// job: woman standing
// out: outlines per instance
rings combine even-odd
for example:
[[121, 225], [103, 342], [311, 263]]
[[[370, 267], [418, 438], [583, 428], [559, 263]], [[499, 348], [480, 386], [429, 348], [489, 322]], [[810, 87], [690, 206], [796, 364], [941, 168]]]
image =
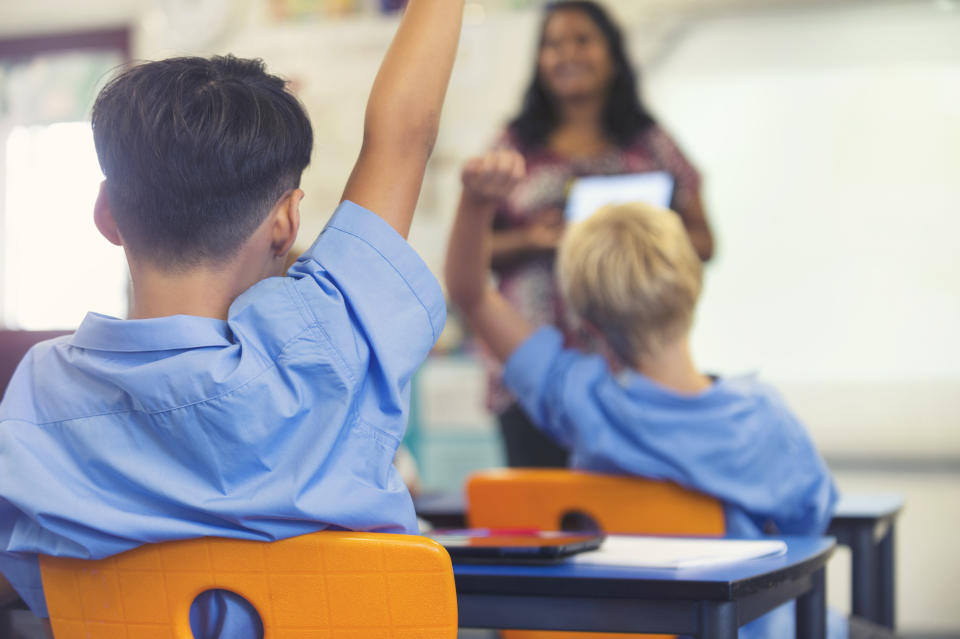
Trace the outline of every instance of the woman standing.
[[[492, 236], [494, 270], [502, 293], [532, 322], [565, 326], [554, 279], [555, 249], [563, 230], [563, 212], [568, 184], [573, 177], [666, 171], [675, 179], [671, 206], [681, 217], [700, 259], [709, 260], [713, 251], [713, 240], [701, 203], [699, 174], [639, 101], [636, 75], [627, 57], [620, 30], [601, 6], [589, 0], [570, 0], [548, 4], [544, 18], [534, 76], [524, 98], [522, 109], [501, 137], [497, 146], [518, 150], [527, 160], [527, 176], [497, 215]], [[500, 370], [491, 370], [487, 405], [498, 414], [509, 466], [566, 466], [566, 453], [534, 428], [520, 408], [499, 383]]]

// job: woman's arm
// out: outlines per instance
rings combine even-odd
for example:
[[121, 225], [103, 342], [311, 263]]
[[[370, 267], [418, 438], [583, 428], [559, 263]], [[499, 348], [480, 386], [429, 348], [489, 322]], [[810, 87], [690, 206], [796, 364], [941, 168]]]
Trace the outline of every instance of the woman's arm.
[[714, 239], [708, 222], [701, 195], [701, 175], [669, 135], [658, 126], [653, 126], [644, 138], [646, 144], [651, 149], [663, 168], [673, 176], [675, 184], [671, 207], [681, 218], [694, 248], [701, 260], [705, 262], [712, 258], [714, 251]]
[[682, 213], [678, 210], [692, 244], [701, 261], [706, 262], [712, 258], [714, 251], [714, 239], [705, 215], [701, 196], [698, 192], [689, 198], [689, 204]]
[[427, 161], [435, 143], [442, 108], [457, 49], [462, 20], [464, 0], [410, 0], [402, 20], [373, 84], [367, 106], [363, 142], [359, 156], [345, 188], [343, 199], [348, 199], [380, 215], [403, 236], [407, 236], [420, 191]]
[[470, 326], [485, 343], [499, 360], [505, 361], [522, 342], [533, 333], [534, 329], [499, 293], [488, 284], [492, 241], [489, 229], [499, 203], [515, 186], [524, 174], [523, 156], [509, 151], [496, 151], [468, 162], [463, 171], [464, 188], [448, 247], [445, 269], [446, 280], [451, 299], [461, 310]]
[[558, 246], [563, 233], [562, 226], [546, 224], [541, 222], [535, 222], [527, 226], [506, 230], [490, 230], [491, 254], [492, 265], [496, 268], [506, 265], [515, 260], [529, 257], [531, 253], [548, 253], [556, 250]]

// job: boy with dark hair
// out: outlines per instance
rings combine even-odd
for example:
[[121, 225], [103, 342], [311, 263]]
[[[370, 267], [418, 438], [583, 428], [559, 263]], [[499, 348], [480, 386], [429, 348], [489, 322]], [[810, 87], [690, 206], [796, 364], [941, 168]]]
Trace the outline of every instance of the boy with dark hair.
[[[411, 377], [440, 333], [446, 314], [438, 281], [405, 241], [436, 132], [462, 21], [462, 0], [411, 0], [374, 83], [367, 106], [363, 145], [338, 209], [317, 241], [283, 276], [284, 261], [299, 229], [300, 175], [309, 160], [313, 136], [308, 119], [281, 79], [267, 74], [260, 62], [229, 57], [172, 59], [133, 67], [111, 82], [98, 97], [93, 114], [95, 143], [106, 178], [95, 206], [95, 222], [104, 237], [125, 249], [134, 286], [129, 320], [89, 314], [74, 335], [35, 346], [21, 363], [0, 406], [0, 571], [37, 615], [46, 616], [37, 554], [100, 558], [148, 543], [203, 535], [271, 540], [329, 528], [412, 533], [418, 530], [410, 496], [391, 463], [406, 425]], [[211, 594], [196, 606], [190, 619], [197, 639], [256, 636], [257, 629], [236, 599]]]
[[126, 246], [141, 261], [148, 261], [165, 270], [184, 270], [193, 266], [221, 263], [231, 257], [250, 236], [276, 202], [299, 186], [301, 174], [309, 163], [313, 142], [311, 123], [299, 102], [286, 88], [285, 81], [266, 72], [263, 62], [227, 56], [210, 58], [174, 58], [136, 66], [113, 79], [98, 95], [91, 115], [95, 143], [102, 170], [108, 178], [104, 185], [112, 214]]

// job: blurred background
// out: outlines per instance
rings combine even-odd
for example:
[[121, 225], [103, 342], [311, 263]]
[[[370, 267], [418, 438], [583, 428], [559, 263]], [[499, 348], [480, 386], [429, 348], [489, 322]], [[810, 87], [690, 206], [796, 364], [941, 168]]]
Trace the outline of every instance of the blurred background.
[[[717, 239], [694, 332], [694, 349], [702, 369], [720, 374], [755, 371], [780, 388], [808, 425], [844, 491], [898, 492], [907, 498], [898, 533], [898, 626], [909, 637], [960, 637], [956, 589], [960, 566], [960, 277], [960, 3], [953, 0], [606, 0], [628, 34], [633, 61], [640, 66], [644, 101], [704, 175], [704, 202]], [[100, 175], [88, 126], [92, 100], [112, 69], [128, 60], [227, 52], [264, 59], [271, 71], [289, 78], [311, 115], [317, 137], [313, 161], [305, 176], [303, 247], [320, 231], [337, 203], [360, 144], [363, 109], [370, 83], [398, 20], [390, 0], [0, 0], [0, 325], [25, 329], [74, 328], [88, 310], [124, 316], [128, 283], [123, 255], [95, 233], [91, 213]], [[532, 72], [540, 3], [521, 0], [468, 1], [465, 29], [438, 142], [410, 240], [438, 274], [459, 190], [459, 169], [464, 159], [487, 148], [516, 109]], [[503, 455], [493, 419], [483, 408], [484, 375], [453, 312], [446, 333], [416, 380], [415, 409], [408, 438], [426, 490], [455, 490], [471, 470], [502, 463]], [[830, 604], [849, 611], [849, 555], [839, 551], [829, 574]]]

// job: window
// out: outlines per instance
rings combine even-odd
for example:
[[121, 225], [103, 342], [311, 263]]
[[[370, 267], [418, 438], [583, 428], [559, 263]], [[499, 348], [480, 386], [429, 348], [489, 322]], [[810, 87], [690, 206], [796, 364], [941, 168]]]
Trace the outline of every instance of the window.
[[123, 252], [100, 236], [93, 223], [92, 210], [102, 176], [95, 154], [89, 117], [94, 97], [112, 70], [127, 60], [125, 31], [0, 42], [0, 262], [0, 324], [12, 328], [35, 330], [76, 327], [88, 310], [124, 317], [127, 305], [128, 276]]

